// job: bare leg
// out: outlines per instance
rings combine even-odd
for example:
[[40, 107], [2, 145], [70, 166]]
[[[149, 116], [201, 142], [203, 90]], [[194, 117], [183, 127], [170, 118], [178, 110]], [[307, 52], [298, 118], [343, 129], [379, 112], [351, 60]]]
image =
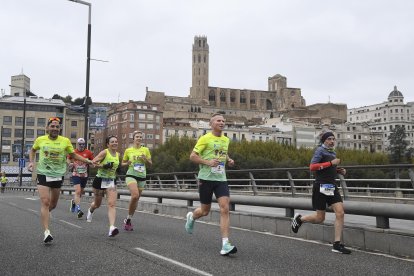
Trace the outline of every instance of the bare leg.
[[301, 217], [301, 221], [304, 222], [308, 222], [317, 224], [320, 223], [324, 222], [325, 218], [325, 215], [326, 211], [322, 210], [316, 210], [316, 212], [310, 215], [305, 216]]
[[230, 223], [229, 212], [229, 208], [230, 198], [226, 196], [224, 196], [217, 199], [220, 209], [220, 227], [222, 238], [228, 238], [229, 236], [229, 229]]
[[131, 197], [129, 205], [129, 210], [128, 214], [131, 216], [133, 216], [137, 208], [139, 199], [141, 195], [142, 191], [138, 188], [138, 186], [136, 182], [133, 182], [129, 184], [128, 187], [130, 191]]
[[336, 218], [335, 221], [334, 225], [335, 229], [335, 240], [333, 241], [341, 241], [342, 231], [343, 231], [344, 219], [344, 212], [343, 203], [341, 202], [337, 202], [339, 203], [332, 204], [332, 208], [335, 213]]
[[107, 196], [108, 212], [108, 217], [110, 226], [114, 225], [115, 224], [116, 212], [116, 207], [115, 209], [117, 197], [117, 192], [116, 188], [108, 188], [106, 191]]

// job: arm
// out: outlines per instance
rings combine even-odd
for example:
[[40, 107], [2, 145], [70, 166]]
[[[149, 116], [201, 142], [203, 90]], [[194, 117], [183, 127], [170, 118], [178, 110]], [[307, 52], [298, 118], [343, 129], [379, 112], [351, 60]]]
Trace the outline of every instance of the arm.
[[36, 154], [36, 150], [35, 150], [32, 148], [29, 153], [29, 162], [28, 169], [31, 173], [33, 171], [34, 167], [34, 163]]
[[234, 166], [234, 162], [235, 163], [233, 159], [231, 159], [227, 154], [227, 160], [228, 164], [230, 167]]
[[316, 171], [324, 169], [331, 166], [335, 166], [339, 164], [340, 163], [340, 159], [336, 158], [331, 161], [320, 163], [313, 163], [309, 166], [311, 171]]
[[219, 163], [220, 163], [218, 159], [214, 159], [210, 160], [202, 159], [197, 152], [193, 151], [192, 152], [190, 155], [190, 160], [195, 163], [197, 164], [201, 164], [206, 165], [211, 167], [215, 167], [219, 165]]
[[93, 162], [89, 159], [83, 157], [79, 155], [74, 152], [70, 153], [69, 155], [71, 159], [75, 159], [90, 165], [93, 165]]
[[100, 164], [99, 164], [106, 156], [106, 151], [104, 150], [100, 152], [92, 161], [95, 165], [97, 167], [101, 167], [104, 165]]

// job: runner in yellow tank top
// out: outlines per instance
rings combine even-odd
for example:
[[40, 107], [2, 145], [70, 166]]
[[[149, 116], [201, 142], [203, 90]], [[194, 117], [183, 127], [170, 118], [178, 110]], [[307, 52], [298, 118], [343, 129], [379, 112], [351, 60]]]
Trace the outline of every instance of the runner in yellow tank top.
[[134, 214], [138, 204], [138, 201], [145, 186], [146, 176], [146, 165], [152, 165], [151, 156], [150, 152], [148, 148], [141, 145], [143, 134], [141, 131], [134, 131], [133, 136], [134, 145], [126, 150], [123, 157], [122, 164], [124, 166], [128, 166], [128, 169], [125, 180], [128, 187], [130, 191], [131, 197], [129, 205], [129, 210], [127, 218], [124, 221], [124, 230], [128, 231], [132, 231], [133, 227], [131, 221], [132, 217]]
[[114, 136], [110, 136], [106, 138], [107, 149], [102, 151], [94, 158], [93, 162], [98, 164], [99, 169], [93, 183], [94, 200], [91, 204], [88, 210], [87, 219], [88, 223], [92, 221], [93, 212], [101, 206], [102, 200], [105, 193], [106, 193], [108, 210], [108, 216], [110, 227], [108, 236], [113, 237], [119, 233], [119, 230], [115, 227], [116, 209], [115, 209], [117, 197], [116, 182], [116, 171], [120, 163], [120, 157], [117, 151], [118, 145], [118, 139]]

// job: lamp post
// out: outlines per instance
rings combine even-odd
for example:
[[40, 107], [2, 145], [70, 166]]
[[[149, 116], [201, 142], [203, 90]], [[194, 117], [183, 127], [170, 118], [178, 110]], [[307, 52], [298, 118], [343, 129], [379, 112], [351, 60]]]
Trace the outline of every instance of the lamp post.
[[89, 9], [88, 18], [88, 27], [87, 48], [87, 59], [86, 80], [86, 91], [85, 96], [84, 115], [84, 119], [85, 123], [84, 128], [84, 138], [88, 147], [88, 109], [89, 93], [90, 71], [90, 63], [91, 57], [90, 59], [91, 38], [91, 3], [86, 2], [81, 0], [70, 0], [68, 1], [74, 2], [85, 5], [87, 5]]
[[[24, 96], [23, 105], [23, 116], [22, 125], [23, 123], [22, 131], [21, 150], [20, 158], [22, 161], [25, 157], [24, 158], [25, 134], [26, 115], [26, 96], [27, 92], [25, 88], [11, 85], [9, 85], [10, 87], [19, 88], [23, 89], [23, 98]], [[22, 181], [23, 167], [21, 166], [19, 161], [19, 186], [22, 186]]]

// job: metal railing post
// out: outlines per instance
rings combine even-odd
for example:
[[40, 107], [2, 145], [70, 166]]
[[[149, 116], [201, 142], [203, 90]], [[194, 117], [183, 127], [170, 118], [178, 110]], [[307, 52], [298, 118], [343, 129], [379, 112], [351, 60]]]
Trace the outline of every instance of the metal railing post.
[[180, 191], [180, 184], [177, 176], [174, 174], [174, 178], [176, 186], [176, 190], [179, 191]]
[[411, 180], [411, 184], [414, 190], [414, 173], [412, 169], [408, 169], [409, 176]]
[[388, 217], [378, 216], [376, 218], [376, 226], [377, 228], [388, 229], [390, 228], [389, 219]]
[[289, 171], [285, 172], [287, 173], [287, 176], [289, 180], [289, 185], [290, 183], [292, 197], [295, 197], [295, 186], [294, 181], [290, 172]]
[[257, 195], [258, 194], [258, 190], [256, 184], [253, 174], [250, 172], [249, 171], [250, 182], [251, 188], [252, 186], [253, 195]]
[[401, 188], [400, 181], [398, 181], [400, 178], [400, 172], [399, 168], [396, 168], [395, 175], [396, 181], [397, 179], [396, 183], [396, 187], [395, 196], [398, 197], [403, 197], [403, 195], [402, 191], [400, 191]]
[[345, 199], [346, 201], [349, 197], [349, 193], [345, 179], [345, 178], [342, 174], [338, 174], [338, 176], [340, 180], [340, 184], [342, 188], [343, 194], [344, 201]]
[[163, 189], [163, 185], [161, 180], [158, 174], [156, 177], [158, 181], [158, 183], [160, 187], [160, 189]]

